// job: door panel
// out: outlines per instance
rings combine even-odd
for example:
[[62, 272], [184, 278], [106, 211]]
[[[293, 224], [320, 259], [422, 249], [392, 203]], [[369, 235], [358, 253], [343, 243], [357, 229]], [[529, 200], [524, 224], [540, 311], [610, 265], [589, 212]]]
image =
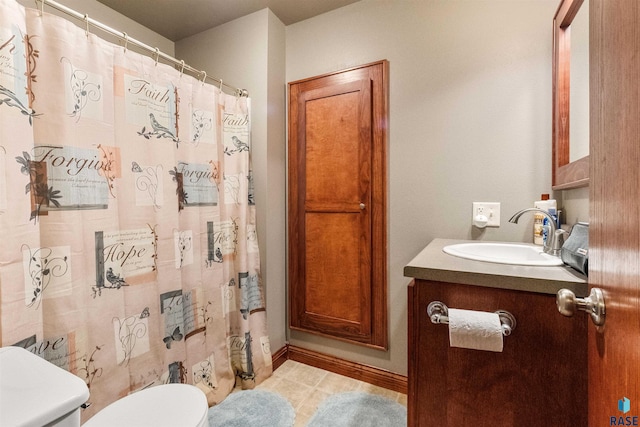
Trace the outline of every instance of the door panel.
[[[370, 103], [370, 96], [360, 90], [334, 94], [329, 91], [313, 91], [318, 98], [310, 98], [309, 93], [306, 94], [305, 111], [305, 149], [306, 159], [305, 166], [307, 179], [306, 188], [306, 203], [332, 202], [345, 203], [345, 207], [357, 205], [362, 201], [367, 201], [369, 180], [370, 170], [370, 119], [365, 122], [369, 130], [360, 138], [358, 114], [360, 100]], [[348, 85], [337, 85], [329, 88], [349, 90]], [[355, 88], [360, 89], [361, 83], [356, 81]], [[320, 97], [325, 92], [326, 96]]]
[[289, 258], [290, 328], [350, 341], [378, 348], [387, 348], [386, 319], [386, 254], [373, 257], [374, 251], [386, 248], [386, 62], [381, 62], [290, 84], [289, 155]]
[[[306, 282], [305, 303], [307, 314], [315, 316], [324, 316], [344, 320], [355, 323], [362, 319], [361, 309], [367, 310], [370, 305], [363, 293], [364, 288], [357, 292], [357, 288], [351, 285], [358, 282], [360, 274], [360, 265], [359, 234], [360, 226], [357, 214], [326, 214], [306, 213]], [[367, 325], [362, 325], [365, 330]], [[340, 235], [340, 239], [335, 238]]]
[[[605, 325], [597, 330], [591, 323], [588, 336], [589, 374], [589, 426], [596, 427], [614, 425], [638, 425], [640, 417], [640, 182], [640, 78], [640, 3], [636, 0], [590, 0], [590, 12], [590, 166], [590, 208], [589, 285], [603, 289], [606, 307]], [[629, 399], [629, 410], [618, 410], [618, 402]]]

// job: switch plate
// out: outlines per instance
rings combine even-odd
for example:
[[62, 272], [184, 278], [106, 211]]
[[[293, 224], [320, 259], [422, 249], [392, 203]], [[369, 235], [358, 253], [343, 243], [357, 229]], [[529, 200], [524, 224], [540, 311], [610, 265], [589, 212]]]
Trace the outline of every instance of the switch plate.
[[478, 215], [483, 215], [487, 217], [488, 221], [487, 226], [492, 227], [500, 227], [500, 202], [473, 202], [472, 221]]

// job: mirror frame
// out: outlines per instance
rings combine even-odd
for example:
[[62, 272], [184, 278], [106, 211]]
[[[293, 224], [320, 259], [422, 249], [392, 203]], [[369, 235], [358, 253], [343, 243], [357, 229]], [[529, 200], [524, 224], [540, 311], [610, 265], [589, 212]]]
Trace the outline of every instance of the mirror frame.
[[570, 119], [570, 64], [571, 60], [570, 41], [570, 26], [584, 0], [562, 0], [554, 17], [553, 24], [553, 57], [552, 61], [553, 75], [553, 84], [552, 157], [552, 189], [559, 190], [589, 186], [589, 155], [570, 163], [570, 131], [569, 127]]

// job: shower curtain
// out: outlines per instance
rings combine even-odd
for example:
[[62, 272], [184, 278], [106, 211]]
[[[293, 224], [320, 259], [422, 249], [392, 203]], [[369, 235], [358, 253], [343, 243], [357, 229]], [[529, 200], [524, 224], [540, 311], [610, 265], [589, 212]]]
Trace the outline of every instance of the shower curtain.
[[19, 345], [84, 379], [90, 389], [92, 405], [82, 414], [84, 419], [126, 394], [158, 384], [178, 382], [194, 384], [205, 392], [211, 405], [221, 401], [238, 382], [248, 389], [272, 374], [271, 355], [266, 328], [265, 300], [260, 275], [250, 155], [250, 100], [223, 93], [220, 89], [155, 60], [109, 43], [64, 19], [33, 9], [25, 9], [13, 0], [0, 0], [0, 232], [0, 337], [2, 346]]

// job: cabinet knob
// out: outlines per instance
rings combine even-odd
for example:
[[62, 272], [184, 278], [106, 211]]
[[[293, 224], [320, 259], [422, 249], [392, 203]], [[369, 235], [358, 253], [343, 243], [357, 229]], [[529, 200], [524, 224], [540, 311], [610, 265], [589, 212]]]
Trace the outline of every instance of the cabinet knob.
[[563, 315], [569, 317], [573, 316], [577, 310], [585, 311], [590, 314], [591, 319], [596, 326], [602, 326], [605, 321], [605, 304], [603, 292], [600, 288], [592, 288], [590, 295], [585, 298], [577, 298], [572, 290], [565, 289], [561, 289], [557, 292], [556, 301], [558, 311]]
[[360, 203], [359, 206], [360, 209], [363, 210], [367, 207], [366, 206], [364, 203]]

